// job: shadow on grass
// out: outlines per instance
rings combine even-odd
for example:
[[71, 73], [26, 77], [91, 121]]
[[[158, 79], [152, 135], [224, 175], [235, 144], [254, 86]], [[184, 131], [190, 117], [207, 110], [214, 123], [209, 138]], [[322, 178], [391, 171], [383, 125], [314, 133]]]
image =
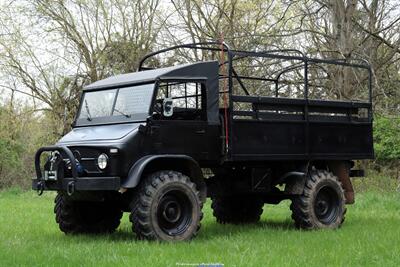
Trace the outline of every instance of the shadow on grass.
[[[262, 221], [257, 223], [249, 224], [231, 225], [233, 224], [220, 224], [214, 221], [210, 223], [203, 224], [197, 237], [195, 237], [196, 242], [212, 241], [221, 237], [227, 237], [231, 238], [237, 235], [244, 234], [250, 234], [253, 232], [258, 232], [263, 230], [290, 231], [297, 231], [292, 221], [288, 219], [283, 221]], [[130, 227], [124, 227], [117, 230], [117, 231], [111, 234], [82, 234], [70, 236], [72, 238], [78, 238], [80, 242], [91, 242], [103, 240], [105, 241], [124, 242], [147, 242], [137, 238], [136, 234], [131, 231]]]
[[[193, 241], [196, 243], [211, 243], [222, 238], [233, 239], [242, 236], [246, 236], [253, 237], [264, 233], [269, 234], [273, 233], [277, 234], [286, 232], [303, 232], [302, 230], [298, 230], [291, 219], [287, 218], [282, 220], [264, 220], [257, 223], [251, 224], [231, 225], [233, 224], [218, 224], [215, 220], [203, 222], [201, 229], [198, 235]], [[67, 243], [76, 242], [90, 244], [95, 244], [98, 242], [103, 242], [130, 243], [138, 245], [170, 245], [171, 243], [165, 242], [149, 241], [139, 240], [135, 234], [131, 230], [130, 224], [123, 223], [115, 233], [109, 234], [98, 234], [94, 235], [86, 234], [59, 236], [63, 243]], [[360, 229], [360, 225], [363, 225], [367, 227], [377, 225], [383, 222], [378, 218], [374, 218], [354, 216], [349, 220], [347, 220], [341, 228], [344, 232]], [[398, 222], [398, 218], [388, 218], [384, 221], [388, 223], [394, 223]], [[320, 231], [303, 231], [310, 234]], [[55, 238], [53, 234], [51, 238]]]
[[[292, 221], [288, 219], [283, 221], [261, 221], [257, 223], [249, 224], [231, 225], [233, 224], [220, 224], [214, 221], [206, 223], [203, 223], [198, 236], [194, 239], [197, 242], [209, 242], [222, 237], [227, 237], [231, 238], [241, 234], [251, 234], [255, 232], [259, 232], [264, 230], [283, 231], [297, 231]], [[131, 231], [130, 227], [123, 226], [125, 227], [120, 228], [115, 232], [111, 234], [89, 234], [67, 235], [66, 240], [73, 240], [77, 239], [81, 242], [85, 242], [89, 243], [101, 241], [124, 242], [134, 242], [132, 243], [149, 242], [147, 241], [139, 240], [136, 235]], [[159, 244], [161, 242], [152, 242], [150, 243]]]

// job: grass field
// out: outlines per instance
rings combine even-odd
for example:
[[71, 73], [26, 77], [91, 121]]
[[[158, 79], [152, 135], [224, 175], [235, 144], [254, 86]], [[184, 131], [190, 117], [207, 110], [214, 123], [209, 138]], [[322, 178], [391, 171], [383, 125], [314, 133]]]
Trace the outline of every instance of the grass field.
[[257, 224], [244, 226], [218, 225], [212, 216], [209, 203], [205, 207], [205, 216], [199, 236], [191, 242], [181, 243], [164, 243], [137, 241], [131, 231], [127, 216], [124, 215], [123, 221], [117, 232], [111, 235], [89, 236], [85, 235], [75, 236], [67, 236], [59, 231], [53, 215], [53, 204], [54, 194], [46, 193], [40, 198], [32, 192], [21, 192], [17, 190], [0, 192], [0, 266], [181, 266], [185, 264], [197, 266], [203, 263], [219, 263], [225, 266], [400, 266], [400, 193], [367, 193], [359, 194], [355, 205], [349, 207], [346, 220], [342, 228], [338, 230], [310, 231], [300, 231], [293, 228], [287, 201], [277, 206], [265, 206], [261, 222]]

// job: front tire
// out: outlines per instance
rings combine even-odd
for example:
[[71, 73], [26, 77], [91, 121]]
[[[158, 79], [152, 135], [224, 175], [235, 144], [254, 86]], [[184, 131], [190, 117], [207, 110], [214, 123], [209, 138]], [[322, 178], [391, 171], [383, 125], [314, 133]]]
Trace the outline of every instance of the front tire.
[[324, 170], [312, 170], [308, 177], [302, 194], [294, 198], [290, 207], [292, 211], [292, 217], [295, 222], [296, 227], [304, 229], [317, 229], [330, 228], [335, 229], [341, 226], [344, 220], [346, 211], [344, 192], [340, 182], [336, 176], [329, 172]]
[[101, 233], [112, 233], [118, 228], [122, 214], [121, 209], [111, 201], [98, 202], [80, 201], [74, 201], [70, 198], [62, 193], [58, 193], [55, 199], [55, 206], [54, 211], [56, 215], [56, 221], [59, 225], [61, 231], [67, 234], [71, 234], [88, 233], [92, 234]]
[[195, 236], [199, 230], [200, 226], [200, 222], [203, 216], [201, 209], [202, 205], [196, 185], [184, 174], [174, 171], [160, 171], [154, 173], [147, 177], [140, 186], [133, 201], [132, 210], [130, 218], [133, 230], [137, 235], [139, 239], [157, 240], [166, 241], [180, 241], [189, 240]]

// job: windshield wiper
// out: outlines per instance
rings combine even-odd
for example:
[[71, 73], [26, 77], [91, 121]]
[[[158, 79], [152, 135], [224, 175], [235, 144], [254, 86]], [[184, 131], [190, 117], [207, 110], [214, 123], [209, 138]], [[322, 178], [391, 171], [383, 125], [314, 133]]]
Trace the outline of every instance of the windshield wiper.
[[85, 107], [87, 114], [87, 120], [89, 121], [93, 120], [92, 119], [89, 108], [87, 100], [85, 98]]
[[129, 115], [123, 112], [118, 110], [119, 109], [114, 108], [114, 112], [115, 111], [126, 117], [126, 118], [130, 118], [132, 116], [130, 115]]

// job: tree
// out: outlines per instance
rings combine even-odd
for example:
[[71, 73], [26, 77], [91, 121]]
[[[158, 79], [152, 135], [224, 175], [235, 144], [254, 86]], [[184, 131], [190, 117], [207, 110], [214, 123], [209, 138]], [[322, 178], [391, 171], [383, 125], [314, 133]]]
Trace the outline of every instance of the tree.
[[[399, 82], [399, 74], [397, 70], [399, 66], [399, 51], [400, 37], [398, 33], [400, 29], [400, 21], [398, 14], [399, 3], [394, 1], [378, 0], [367, 1], [363, 0], [323, 0], [307, 2], [302, 9], [299, 5], [299, 12], [303, 14], [300, 33], [307, 41], [303, 43], [303, 49], [324, 58], [341, 58], [347, 60], [351, 58], [364, 58], [371, 64], [374, 81], [374, 102], [378, 104], [375, 106], [378, 111], [399, 110], [399, 101], [392, 101], [398, 98], [400, 91], [398, 86]], [[330, 75], [333, 81], [331, 87], [336, 90], [339, 98], [351, 99], [360, 94], [356, 87], [362, 82], [364, 92], [367, 78], [367, 74], [356, 74], [350, 69], [343, 68], [339, 70], [330, 68]]]
[[[2, 17], [0, 23], [3, 27], [0, 42], [2, 68], [5, 74], [6, 83], [3, 87], [13, 91], [22, 92], [40, 101], [45, 109], [49, 111], [54, 118], [56, 131], [60, 135], [66, 133], [69, 129], [78, 105], [79, 96], [84, 85], [116, 73], [131, 71], [136, 67], [138, 60], [152, 49], [160, 27], [157, 20], [158, 7], [161, 0], [139, 1], [117, 0], [112, 2], [108, 1], [40, 0], [31, 2], [22, 0], [20, 1], [10, 1], [3, 6]], [[22, 21], [20, 16], [25, 16], [28, 20]]]

